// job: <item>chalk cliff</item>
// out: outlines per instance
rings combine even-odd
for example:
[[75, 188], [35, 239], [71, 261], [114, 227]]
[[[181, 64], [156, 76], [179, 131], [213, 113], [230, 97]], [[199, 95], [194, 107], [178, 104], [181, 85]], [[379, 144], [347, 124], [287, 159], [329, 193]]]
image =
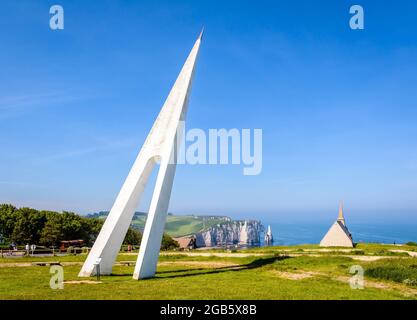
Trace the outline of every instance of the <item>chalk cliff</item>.
[[195, 234], [197, 247], [211, 247], [234, 244], [245, 245], [256, 245], [260, 243], [260, 236], [263, 231], [263, 226], [259, 221], [253, 220], [246, 221], [231, 221], [213, 226], [208, 229]]

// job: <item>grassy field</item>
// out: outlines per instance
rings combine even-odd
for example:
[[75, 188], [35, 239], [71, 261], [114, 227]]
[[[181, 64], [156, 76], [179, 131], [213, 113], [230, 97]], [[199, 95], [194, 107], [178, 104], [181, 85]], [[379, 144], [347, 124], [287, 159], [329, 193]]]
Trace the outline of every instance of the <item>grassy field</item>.
[[[77, 275], [86, 255], [51, 257], [0, 258], [0, 299], [417, 299], [417, 287], [415, 282], [417, 275], [417, 258], [409, 255], [413, 248], [402, 246], [360, 245], [357, 249], [351, 250], [340, 249], [324, 250], [314, 246], [276, 247], [262, 248], [230, 252], [222, 251], [162, 252], [159, 261], [156, 278], [137, 281], [132, 279], [133, 266], [115, 265], [112, 276], [103, 276], [100, 282], [96, 282], [94, 278], [78, 278]], [[64, 269], [64, 290], [51, 290], [49, 283], [51, 275], [47, 266], [31, 266], [31, 261], [60, 261]], [[350, 266], [360, 265], [365, 271], [364, 289], [350, 289], [349, 280], [352, 276], [349, 272]], [[118, 261], [136, 261], [136, 254], [119, 254]], [[354, 250], [361, 250], [360, 254], [355, 254]], [[82, 282], [89, 279], [89, 283]]]

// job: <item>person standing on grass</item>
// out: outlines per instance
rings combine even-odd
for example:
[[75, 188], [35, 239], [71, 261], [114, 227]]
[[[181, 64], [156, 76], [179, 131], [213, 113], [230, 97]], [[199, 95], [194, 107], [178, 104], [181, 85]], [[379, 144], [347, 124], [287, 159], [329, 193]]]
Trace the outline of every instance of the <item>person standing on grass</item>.
[[36, 245], [34, 244], [31, 245], [32, 257], [34, 253], [34, 252], [36, 248]]
[[27, 243], [25, 247], [27, 257], [28, 255], [29, 257], [30, 251], [30, 247], [28, 243]]

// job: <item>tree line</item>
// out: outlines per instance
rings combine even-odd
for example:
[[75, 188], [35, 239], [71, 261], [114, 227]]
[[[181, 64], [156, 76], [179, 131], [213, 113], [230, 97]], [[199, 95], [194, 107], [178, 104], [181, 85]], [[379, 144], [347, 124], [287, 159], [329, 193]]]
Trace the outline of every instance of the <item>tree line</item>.
[[[17, 208], [10, 204], [0, 204], [0, 243], [5, 244], [13, 243], [17, 245], [33, 244], [37, 244], [45, 246], [59, 246], [60, 242], [66, 240], [83, 240], [86, 246], [92, 246], [102, 227], [104, 219], [84, 217], [72, 212], [65, 211], [61, 213], [52, 211], [40, 210], [25, 207], [21, 208]], [[142, 235], [140, 231], [133, 228], [130, 226], [123, 243], [133, 245], [139, 245], [141, 241]], [[172, 249], [178, 247], [178, 243], [164, 233], [161, 249]]]

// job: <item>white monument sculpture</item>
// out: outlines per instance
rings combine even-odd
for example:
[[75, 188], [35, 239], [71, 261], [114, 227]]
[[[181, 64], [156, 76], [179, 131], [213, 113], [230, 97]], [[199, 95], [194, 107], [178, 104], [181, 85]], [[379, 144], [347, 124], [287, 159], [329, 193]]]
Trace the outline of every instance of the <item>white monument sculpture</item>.
[[95, 262], [100, 258], [100, 274], [111, 274], [113, 265], [132, 220], [133, 216], [152, 170], [156, 163], [160, 163], [159, 169], [140, 248], [139, 254], [135, 268], [133, 278], [138, 279], [153, 277], [155, 273], [162, 239], [175, 171], [178, 151], [177, 141], [182, 141], [178, 135], [182, 135], [183, 125], [186, 115], [191, 86], [203, 33], [201, 32], [184, 65], [138, 155], [93, 246], [79, 274], [80, 278], [95, 275]]
[[339, 208], [339, 213], [338, 218], [334, 224], [330, 228], [320, 243], [320, 246], [327, 247], [352, 247], [354, 246], [353, 242], [352, 237], [346, 225], [345, 220], [343, 213], [343, 204], [341, 201]]

